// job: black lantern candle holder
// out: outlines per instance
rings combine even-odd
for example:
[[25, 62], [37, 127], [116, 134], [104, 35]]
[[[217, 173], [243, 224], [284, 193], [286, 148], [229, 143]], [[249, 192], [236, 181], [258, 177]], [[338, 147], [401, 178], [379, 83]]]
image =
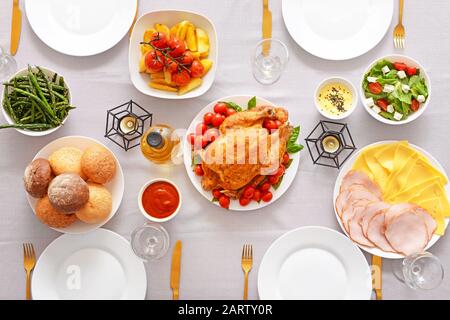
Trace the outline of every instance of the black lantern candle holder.
[[347, 125], [341, 123], [329, 121], [320, 121], [306, 139], [307, 146], [313, 162], [315, 164], [339, 169], [356, 149], [354, 142]]
[[130, 101], [107, 111], [106, 127], [105, 132], [105, 137], [111, 140], [126, 151], [139, 145], [140, 145], [140, 139], [144, 132], [144, 128], [148, 120], [150, 127], [152, 123], [152, 114], [147, 111], [132, 100]]

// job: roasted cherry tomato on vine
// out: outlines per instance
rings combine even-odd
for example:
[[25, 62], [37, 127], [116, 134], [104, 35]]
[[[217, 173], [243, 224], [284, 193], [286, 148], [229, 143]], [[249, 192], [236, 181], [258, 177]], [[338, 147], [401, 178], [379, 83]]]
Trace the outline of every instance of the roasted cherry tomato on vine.
[[286, 152], [285, 152], [282, 159], [282, 163], [283, 165], [287, 165], [289, 163], [290, 159], [289, 154]]
[[252, 199], [254, 195], [255, 189], [255, 187], [251, 185], [247, 186], [246, 186], [242, 194], [242, 197], [250, 199]]
[[282, 124], [282, 122], [281, 121], [277, 119], [278, 120], [275, 120], [276, 127], [279, 128]]
[[220, 135], [220, 133], [218, 129], [216, 128], [210, 128], [204, 134], [208, 142], [214, 142]]
[[192, 145], [196, 144], [195, 143], [195, 137], [194, 133], [190, 133], [187, 137], [188, 142]]
[[223, 194], [222, 194], [219, 199], [219, 203], [221, 207], [228, 209], [229, 207], [230, 202], [230, 198], [227, 196]]
[[185, 70], [180, 70], [182, 71], [178, 71], [172, 74], [172, 81], [174, 81], [176, 85], [181, 86], [187, 85], [188, 84], [190, 80], [190, 76], [188, 72]]
[[272, 185], [274, 185], [278, 183], [280, 179], [280, 176], [273, 175], [268, 177], [268, 182]]
[[209, 125], [212, 124], [212, 121], [214, 114], [210, 112], [208, 112], [204, 115], [203, 119], [205, 124]]
[[168, 47], [172, 50], [169, 52], [170, 56], [171, 56], [176, 58], [181, 56], [186, 50], [186, 45], [184, 41], [182, 41], [175, 37], [171, 37], [168, 41], [167, 43]]
[[404, 63], [400, 62], [396, 62], [394, 63], [393, 64], [394, 68], [399, 71], [405, 71], [407, 69], [407, 65]]
[[194, 57], [191, 51], [188, 50], [184, 52], [179, 59], [180, 63], [181, 63], [185, 65], [191, 65], [193, 63], [194, 59]]
[[247, 206], [251, 201], [251, 199], [249, 198], [241, 197], [239, 200], [240, 205], [243, 206]]
[[214, 108], [214, 112], [217, 113], [222, 114], [226, 114], [227, 106], [227, 104], [223, 102], [219, 102], [215, 104]]
[[154, 72], [154, 73], [162, 71], [165, 63], [164, 56], [158, 51], [151, 51], [146, 54], [145, 59], [145, 63], [146, 67], [150, 72]]
[[195, 60], [194, 60], [191, 65], [190, 68], [191, 76], [194, 78], [199, 78], [203, 76], [204, 72], [204, 67], [202, 63], [199, 62], [201, 61]]
[[374, 83], [369, 83], [368, 88], [371, 93], [379, 95], [383, 90], [383, 88], [381, 84], [377, 82], [372, 82]]
[[387, 111], [387, 108], [389, 104], [385, 99], [380, 99], [376, 101], [376, 103], [383, 111]]
[[225, 116], [219, 113], [215, 113], [217, 114], [214, 114], [212, 121], [212, 125], [215, 127], [219, 127], [223, 122], [225, 118]]
[[417, 101], [419, 100], [413, 99], [411, 103], [411, 107], [410, 105], [411, 110], [415, 112], [419, 109], [420, 105], [421, 104]]
[[203, 176], [204, 174], [204, 172], [201, 165], [199, 164], [198, 163], [195, 167], [194, 171], [197, 176]]
[[259, 188], [259, 189], [262, 193], [266, 192], [270, 189], [271, 185], [270, 183], [266, 181], [266, 182], [263, 183]]
[[406, 73], [408, 76], [412, 76], [417, 74], [417, 68], [413, 67], [407, 67], [406, 72]]
[[269, 131], [274, 130], [276, 130], [278, 128], [276, 122], [273, 120], [269, 119], [265, 119], [263, 123], [263, 127], [269, 130]]
[[167, 47], [167, 43], [168, 41], [167, 37], [164, 33], [158, 32], [154, 32], [150, 41], [152, 45], [156, 47], [157, 48], [162, 49]]
[[234, 109], [230, 107], [229, 106], [226, 110], [226, 114], [225, 114], [227, 117], [232, 115], [238, 112]]
[[271, 192], [269, 191], [266, 192], [261, 195], [261, 200], [265, 202], [268, 202], [272, 200], [273, 196]]
[[204, 123], [200, 123], [196, 126], [195, 131], [195, 135], [202, 135], [206, 132], [207, 128], [207, 125]]
[[214, 198], [219, 199], [222, 195], [222, 194], [220, 189], [213, 189], [212, 192]]
[[255, 191], [252, 199], [257, 202], [259, 202], [261, 199], [261, 191], [257, 189]]
[[174, 60], [170, 58], [166, 58], [166, 64], [165, 66], [167, 70], [171, 73], [173, 73], [177, 71], [178, 69], [178, 65]]

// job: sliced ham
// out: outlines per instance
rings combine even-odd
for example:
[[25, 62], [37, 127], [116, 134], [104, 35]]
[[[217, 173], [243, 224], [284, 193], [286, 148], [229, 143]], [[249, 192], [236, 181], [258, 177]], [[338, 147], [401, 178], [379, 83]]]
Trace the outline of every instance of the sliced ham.
[[361, 228], [363, 233], [367, 238], [367, 231], [369, 223], [372, 218], [373, 217], [381, 211], [387, 210], [390, 206], [390, 205], [386, 203], [381, 201], [376, 201], [378, 202], [373, 202], [369, 203], [366, 207], [365, 213], [360, 222]]
[[365, 199], [361, 199], [359, 200], [353, 201], [351, 204], [344, 209], [341, 219], [343, 225], [348, 234], [349, 231], [349, 222], [355, 215], [359, 210], [364, 209], [364, 208], [367, 204], [371, 202], [371, 200]]
[[370, 205], [370, 202], [367, 202], [366, 205], [356, 207], [353, 212], [353, 217], [347, 222], [349, 237], [355, 242], [361, 245], [368, 247], [374, 247], [373, 243], [363, 234], [361, 226], [361, 219], [365, 216], [368, 205]]
[[391, 206], [385, 213], [385, 220], [386, 224], [388, 224], [396, 217], [404, 212], [414, 210], [417, 206], [413, 204], [409, 203], [399, 203]]
[[385, 216], [383, 210], [379, 211], [369, 220], [367, 230], [367, 238], [377, 247], [382, 250], [386, 252], [391, 252], [395, 253], [396, 252], [392, 247], [386, 238], [385, 233], [384, 235], [385, 229]]
[[361, 171], [351, 170], [345, 175], [343, 179], [340, 187], [340, 191], [350, 188], [350, 186], [355, 185], [361, 185], [363, 186], [375, 195], [376, 195], [380, 200], [382, 196], [382, 192], [380, 187], [374, 182], [370, 178], [367, 174]]
[[349, 195], [350, 195], [350, 191], [348, 190], [345, 190], [341, 191], [336, 199], [335, 206], [336, 211], [339, 217], [342, 217], [342, 213], [344, 209], [347, 204]]
[[414, 211], [415, 211], [415, 213], [422, 217], [424, 221], [427, 228], [428, 240], [429, 241], [430, 241], [437, 227], [437, 223], [436, 222], [430, 214], [424, 209], [418, 206]]
[[[396, 251], [405, 255], [409, 255], [423, 251], [428, 242], [428, 233], [426, 224], [423, 217], [413, 211], [408, 210], [392, 218], [390, 222], [386, 224], [385, 236], [392, 248]], [[369, 225], [369, 235], [371, 228]]]

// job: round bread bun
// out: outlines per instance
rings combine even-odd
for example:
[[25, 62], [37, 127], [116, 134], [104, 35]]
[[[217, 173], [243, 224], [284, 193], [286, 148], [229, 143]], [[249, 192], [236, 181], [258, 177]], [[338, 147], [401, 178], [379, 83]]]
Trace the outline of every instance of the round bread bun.
[[74, 173], [78, 174], [81, 178], [85, 180], [87, 179], [81, 169], [81, 158], [83, 153], [80, 149], [72, 147], [63, 147], [52, 153], [49, 158], [49, 161], [55, 175], [57, 176], [64, 173]]
[[93, 182], [97, 183], [104, 184], [108, 182], [114, 177], [116, 170], [116, 163], [115, 159], [113, 155], [110, 151], [103, 147], [98, 145], [93, 145], [85, 150], [81, 158], [81, 168], [83, 172], [88, 179]]
[[72, 173], [64, 173], [54, 178], [50, 184], [48, 190], [48, 196], [50, 202], [54, 208], [63, 213], [73, 213], [83, 207], [89, 199], [89, 188], [86, 182], [76, 174]]
[[49, 200], [48, 196], [46, 196], [40, 199], [39, 199], [36, 205], [35, 210], [36, 215], [39, 220], [43, 223], [51, 227], [56, 228], [64, 228], [74, 223], [77, 219], [75, 214], [64, 214], [56, 210], [51, 204]]
[[89, 200], [85, 206], [75, 213], [78, 219], [84, 222], [89, 224], [98, 223], [107, 219], [111, 212], [112, 208], [112, 197], [110, 192], [102, 185], [90, 182], [88, 182], [89, 188]]
[[54, 177], [49, 161], [45, 159], [39, 158], [32, 161], [26, 168], [24, 174], [24, 183], [25, 189], [31, 196], [36, 198], [40, 198], [44, 197], [47, 193], [48, 187], [51, 181]]

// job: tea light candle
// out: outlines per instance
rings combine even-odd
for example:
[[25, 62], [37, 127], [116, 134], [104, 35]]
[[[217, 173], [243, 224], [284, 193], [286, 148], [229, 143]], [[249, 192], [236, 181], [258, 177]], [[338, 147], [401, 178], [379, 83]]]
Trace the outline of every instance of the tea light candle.
[[338, 151], [341, 145], [340, 141], [336, 136], [332, 135], [328, 135], [323, 138], [321, 144], [322, 142], [322, 147], [324, 151], [330, 153], [334, 153]]
[[129, 134], [137, 129], [137, 118], [129, 115], [122, 118], [120, 121], [119, 127], [121, 132], [126, 135], [127, 134]]

